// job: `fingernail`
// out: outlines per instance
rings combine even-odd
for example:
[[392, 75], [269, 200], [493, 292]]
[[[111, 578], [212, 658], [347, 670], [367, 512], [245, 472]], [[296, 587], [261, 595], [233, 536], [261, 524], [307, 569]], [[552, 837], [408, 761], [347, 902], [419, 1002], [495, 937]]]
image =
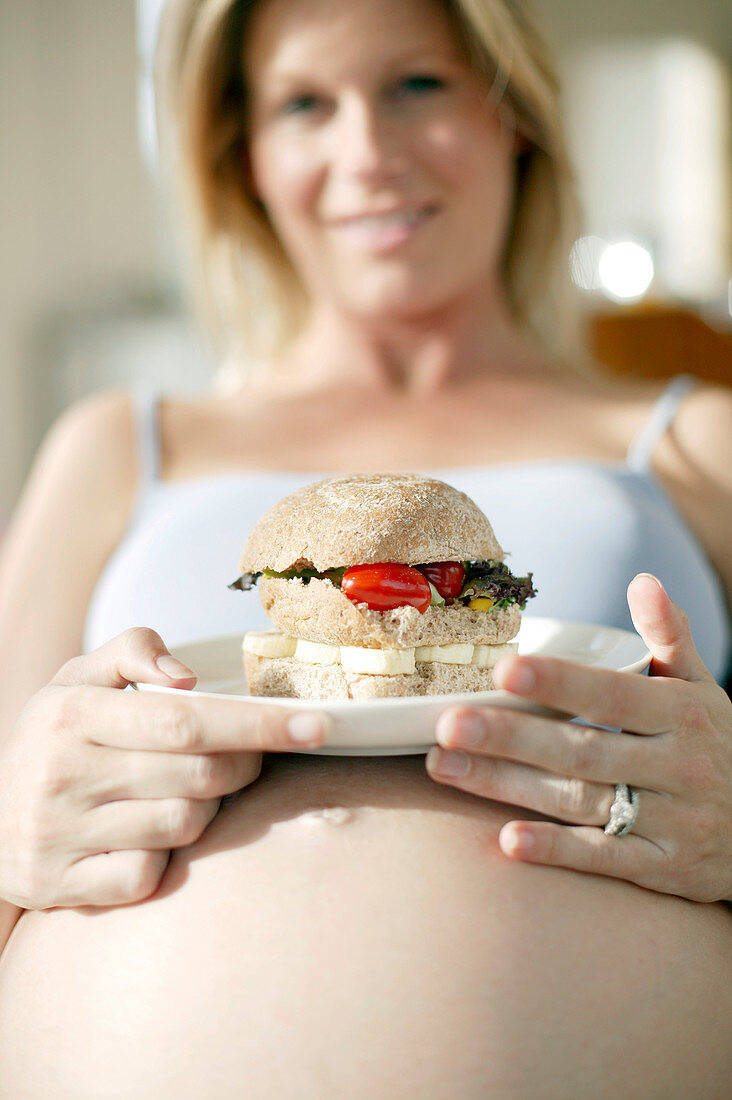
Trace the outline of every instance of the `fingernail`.
[[292, 741], [301, 744], [318, 744], [324, 742], [327, 732], [327, 722], [324, 716], [311, 712], [298, 712], [289, 718], [287, 724], [288, 733]]
[[523, 829], [519, 830], [509, 825], [502, 830], [500, 838], [502, 848], [509, 853], [516, 854], [527, 854], [535, 848], [535, 837], [533, 833], [528, 832]]
[[195, 677], [195, 673], [181, 662], [169, 654], [160, 654], [155, 660], [158, 669], [171, 679], [189, 679]]
[[429, 750], [427, 758], [427, 766], [430, 771], [443, 776], [456, 778], [465, 776], [471, 771], [471, 761], [468, 753], [447, 751], [434, 747]]
[[665, 590], [660, 580], [654, 575], [646, 572], [643, 572], [638, 574], [639, 577], [645, 578], [654, 583], [661, 591], [665, 591]]
[[444, 715], [438, 720], [437, 731], [438, 741], [446, 747], [474, 748], [481, 744], [485, 732], [483, 720], [479, 714], [471, 712], [454, 715]]
[[520, 694], [528, 694], [534, 689], [536, 682], [536, 676], [533, 670], [527, 665], [521, 662], [517, 662], [513, 659], [498, 662], [494, 670], [494, 683], [506, 690]]

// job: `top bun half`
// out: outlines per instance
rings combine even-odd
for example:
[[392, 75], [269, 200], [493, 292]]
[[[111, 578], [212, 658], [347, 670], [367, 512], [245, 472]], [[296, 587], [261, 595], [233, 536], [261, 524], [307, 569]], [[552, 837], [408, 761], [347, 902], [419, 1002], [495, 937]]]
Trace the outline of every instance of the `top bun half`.
[[359, 474], [327, 479], [307, 486], [283, 498], [260, 519], [249, 535], [238, 566], [242, 572], [256, 573], [267, 569], [277, 571], [312, 568], [320, 572], [331, 568], [389, 561], [408, 565], [451, 560], [503, 560], [504, 554], [485, 515], [467, 495], [439, 480], [408, 473], [393, 474]]

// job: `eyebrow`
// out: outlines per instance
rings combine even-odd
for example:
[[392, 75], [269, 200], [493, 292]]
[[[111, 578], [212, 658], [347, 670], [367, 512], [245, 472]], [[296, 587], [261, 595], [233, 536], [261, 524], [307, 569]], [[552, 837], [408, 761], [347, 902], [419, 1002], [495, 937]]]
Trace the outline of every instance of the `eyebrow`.
[[[391, 57], [385, 65], [386, 69], [396, 68], [414, 63], [421, 62], [426, 65], [439, 62], [455, 63], [463, 60], [458, 49], [451, 50], [447, 53], [436, 54], [429, 48], [419, 48], [401, 52]], [[284, 84], [293, 82], [314, 81], [319, 80], [319, 75], [311, 72], [300, 71], [296, 68], [284, 68], [279, 70], [275, 67], [271, 70], [269, 75], [272, 80]]]

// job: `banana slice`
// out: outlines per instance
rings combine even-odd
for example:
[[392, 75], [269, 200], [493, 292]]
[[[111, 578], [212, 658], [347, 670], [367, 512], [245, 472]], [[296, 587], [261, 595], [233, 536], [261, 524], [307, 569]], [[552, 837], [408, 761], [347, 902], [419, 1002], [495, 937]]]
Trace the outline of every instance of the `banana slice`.
[[298, 639], [275, 632], [249, 632], [244, 635], [243, 646], [244, 651], [260, 657], [274, 658], [293, 657], [300, 662], [316, 665], [332, 665], [340, 663], [344, 669], [355, 673], [379, 675], [414, 674], [416, 661], [464, 665], [472, 664], [483, 669], [492, 669], [501, 657], [517, 653], [518, 643], [487, 645], [456, 644], [437, 646], [423, 646], [405, 649], [380, 649], [361, 647], [341, 647]]
[[468, 665], [472, 662], [474, 646], [470, 644], [449, 644], [433, 646], [416, 646], [415, 661], [426, 662], [434, 662], [463, 665]]
[[518, 650], [518, 643], [503, 643], [505, 644], [482, 645], [478, 644], [474, 646], [474, 651], [472, 660], [472, 664], [484, 669], [492, 669], [499, 660], [503, 657], [515, 654]]
[[342, 667], [346, 670], [357, 673], [380, 675], [410, 674], [415, 672], [415, 649], [379, 649], [360, 647], [352, 647], [342, 646], [340, 650]]
[[297, 639], [275, 632], [257, 632], [251, 631], [244, 634], [243, 645], [244, 651], [257, 656], [270, 658], [289, 657], [294, 656], [297, 643]]
[[294, 653], [295, 659], [301, 662], [317, 665], [332, 665], [340, 662], [340, 647], [333, 645], [298, 639]]

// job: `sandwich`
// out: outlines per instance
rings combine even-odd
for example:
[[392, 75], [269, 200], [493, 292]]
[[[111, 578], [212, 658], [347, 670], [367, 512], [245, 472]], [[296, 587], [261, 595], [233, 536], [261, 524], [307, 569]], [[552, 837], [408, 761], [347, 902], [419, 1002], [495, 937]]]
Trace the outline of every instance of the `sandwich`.
[[493, 688], [492, 669], [500, 657], [517, 650], [516, 638], [526, 601], [535, 595], [531, 575], [516, 579], [504, 563], [504, 554], [485, 515], [467, 495], [441, 481], [414, 474], [361, 474], [331, 478], [309, 485], [280, 500], [258, 522], [249, 535], [239, 563], [241, 574], [229, 588], [247, 591], [257, 586], [262, 604], [277, 631], [247, 632], [243, 642], [243, 659], [250, 694], [318, 699], [359, 699], [482, 691]]

